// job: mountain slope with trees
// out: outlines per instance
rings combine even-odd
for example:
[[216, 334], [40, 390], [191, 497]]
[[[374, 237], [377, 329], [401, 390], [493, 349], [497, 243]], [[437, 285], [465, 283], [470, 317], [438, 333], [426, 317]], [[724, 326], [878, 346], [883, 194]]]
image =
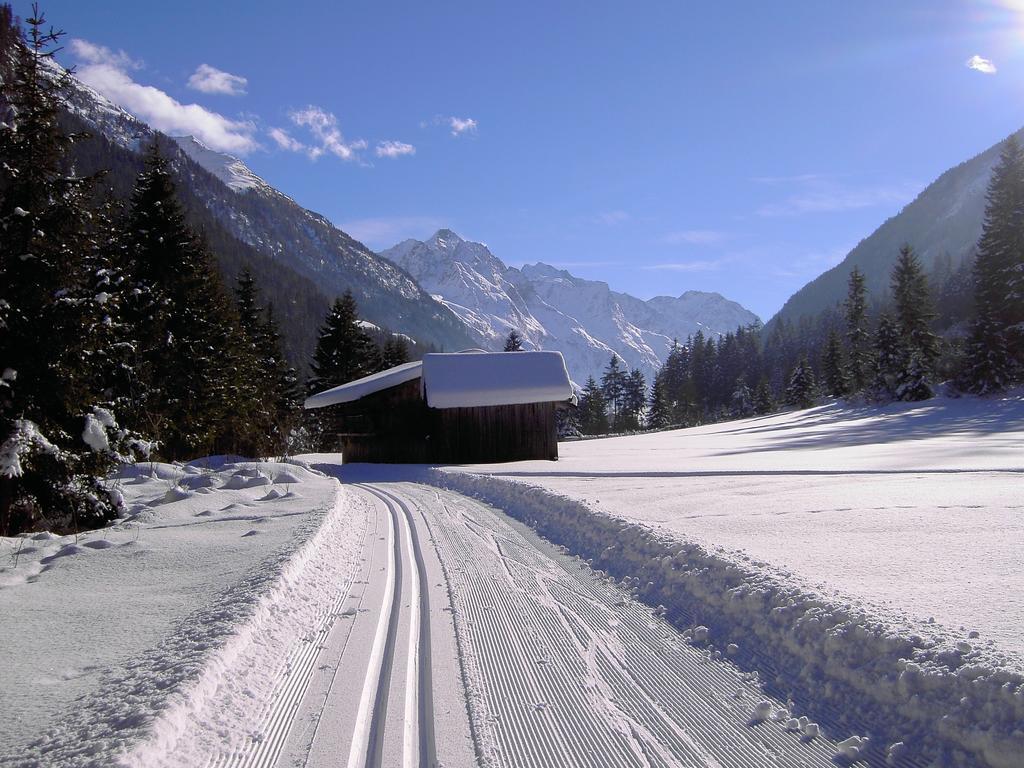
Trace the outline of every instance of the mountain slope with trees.
[[[436, 348], [455, 349], [470, 346], [470, 336], [461, 321], [423, 290], [407, 274], [331, 224], [326, 218], [306, 209], [259, 178], [235, 158], [208, 149], [192, 137], [176, 137], [162, 148], [170, 160], [191, 226], [206, 233], [230, 281], [247, 265], [262, 285], [279, 316], [292, 359], [296, 362], [307, 359], [315, 343], [317, 323], [335, 298], [351, 289], [367, 321], [403, 333]], [[92, 137], [75, 147], [75, 161], [86, 173], [101, 168], [108, 170], [108, 183], [123, 197], [141, 164], [140, 151], [158, 135], [156, 131], [72, 76], [61, 96], [62, 118], [69, 129], [88, 132]], [[62, 70], [52, 62], [47, 67], [58, 78]]]
[[[900, 248], [907, 243], [911, 243], [937, 291], [958, 278], [962, 293], [970, 293], [962, 278], [970, 272], [970, 263], [982, 232], [988, 181], [1000, 155], [1000, 143], [947, 171], [926, 188], [897, 215], [889, 219], [863, 240], [836, 266], [817, 277], [794, 294], [767, 324], [769, 332], [783, 320], [798, 324], [802, 317], [814, 317], [833, 308], [846, 295], [847, 277], [855, 266], [863, 273], [868, 300], [876, 304], [887, 299], [889, 270], [894, 266]], [[1015, 135], [1019, 142], [1024, 136], [1023, 129]]]

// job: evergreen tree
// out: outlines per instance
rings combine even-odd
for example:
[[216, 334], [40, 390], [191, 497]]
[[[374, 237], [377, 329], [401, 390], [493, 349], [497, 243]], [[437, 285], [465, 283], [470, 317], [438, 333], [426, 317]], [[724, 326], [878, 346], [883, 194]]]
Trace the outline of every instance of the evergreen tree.
[[297, 371], [289, 363], [283, 351], [282, 340], [272, 305], [267, 305], [266, 318], [259, 336], [258, 348], [264, 365], [264, 369], [271, 378], [274, 417], [271, 446], [276, 453], [283, 455], [291, 453], [297, 438], [295, 433], [300, 424], [302, 416], [302, 392]]
[[258, 290], [251, 272], [245, 269], [238, 276], [235, 292], [239, 331], [235, 343], [238, 366], [237, 378], [234, 382], [231, 415], [228, 420], [226, 440], [230, 446], [230, 452], [251, 457], [267, 456], [270, 452], [276, 425], [275, 370], [268, 365], [263, 310], [259, 303]]
[[816, 392], [816, 383], [813, 371], [805, 355], [797, 364], [790, 378], [785, 395], [787, 405], [794, 406], [802, 409], [811, 407], [815, 404]]
[[986, 306], [977, 308], [977, 314], [972, 323], [971, 336], [968, 343], [964, 369], [958, 378], [958, 385], [963, 389], [982, 395], [997, 393], [1002, 391], [1012, 383], [1013, 375], [1003, 328], [992, 316], [991, 308]]
[[[380, 370], [380, 352], [366, 331], [360, 326], [356, 302], [350, 290], [340, 298], [336, 299], [320, 332], [311, 368], [311, 376], [308, 382], [308, 391], [312, 394], [355, 380]], [[320, 409], [310, 415], [313, 438], [322, 449], [335, 448], [335, 436], [341, 429], [340, 415], [329, 409]]]
[[865, 280], [864, 275], [857, 266], [850, 272], [848, 294], [845, 304], [846, 336], [849, 353], [847, 370], [850, 391], [857, 393], [863, 391], [868, 385], [871, 364], [870, 337], [867, 321], [867, 309]]
[[1024, 247], [1024, 157], [1015, 139], [1013, 135], [1004, 142], [999, 161], [993, 170], [988, 189], [984, 222], [974, 269], [975, 314], [967, 359], [966, 384], [970, 390], [981, 393], [997, 391], [1008, 385], [1019, 367], [1024, 365]]
[[246, 268], [240, 273], [236, 290], [236, 301], [239, 324], [238, 343], [238, 365], [239, 381], [236, 386], [230, 437], [233, 452], [249, 456], [264, 456], [287, 453], [293, 429], [297, 426], [301, 403], [297, 373], [287, 362], [283, 354], [280, 335], [272, 307], [261, 304], [255, 280]]
[[350, 290], [340, 298], [336, 299], [320, 331], [311, 369], [312, 375], [307, 386], [311, 394], [337, 386], [368, 375], [379, 369], [379, 351], [371, 338], [359, 324], [357, 304]]
[[596, 435], [605, 434], [609, 431], [609, 427], [606, 404], [602, 389], [591, 375], [586, 383], [579, 399], [578, 418], [580, 429], [584, 435]]
[[139, 386], [131, 421], [158, 439], [160, 454], [167, 459], [185, 458], [232, 448], [230, 423], [243, 386], [238, 339], [238, 319], [204, 242], [186, 225], [183, 210], [178, 202], [168, 160], [162, 154], [156, 141], [148, 149], [144, 171], [138, 176], [127, 223], [131, 238], [128, 251], [133, 278], [141, 286], [131, 311], [139, 332]]
[[395, 334], [391, 334], [385, 342], [381, 352], [381, 360], [380, 367], [382, 371], [409, 362], [410, 358], [408, 346], [403, 336]]
[[[108, 489], [104, 478], [117, 461], [129, 460], [142, 445], [133, 434], [121, 428], [108, 405], [118, 394], [102, 388], [107, 360], [102, 346], [115, 337], [106, 334], [103, 318], [109, 317], [111, 330], [122, 326], [118, 302], [107, 303], [119, 286], [106, 293], [101, 288], [117, 276], [100, 273], [113, 253], [112, 244], [104, 242], [106, 227], [94, 224], [88, 195], [93, 180], [62, 172], [62, 165], [70, 143], [78, 137], [62, 134], [57, 119], [58, 92], [67, 86], [67, 75], [55, 80], [45, 69], [62, 32], [43, 32], [45, 20], [34, 5], [26, 41], [14, 43], [14, 61], [0, 87], [0, 268], [0, 535], [12, 535], [38, 526], [68, 532], [103, 524], [119, 511], [120, 495]], [[5, 39], [13, 34], [9, 9], [1, 17]]]
[[898, 328], [889, 314], [881, 314], [874, 340], [874, 349], [875, 353], [873, 390], [876, 399], [891, 399], [895, 397], [903, 374], [904, 361], [906, 357]]
[[773, 399], [769, 382], [767, 377], [763, 377], [758, 383], [754, 393], [754, 412], [759, 415], [765, 415], [771, 413], [775, 408], [775, 404]]
[[834, 328], [830, 333], [823, 361], [823, 374], [825, 390], [830, 397], [844, 397], [849, 391], [846, 366], [844, 366], [842, 345]]
[[620, 367], [618, 356], [613, 354], [602, 376], [601, 383], [602, 396], [607, 408], [610, 412], [610, 418], [611, 426], [615, 429], [619, 429], [620, 414], [622, 413], [627, 385], [628, 374]]
[[655, 377], [651, 389], [648, 412], [647, 426], [651, 429], [663, 429], [672, 424], [672, 408], [668, 397], [663, 368]]
[[625, 377], [622, 407], [622, 424], [616, 429], [634, 430], [640, 428], [640, 422], [646, 403], [646, 381], [640, 369], [634, 369]]
[[521, 335], [516, 329], [511, 330], [506, 339], [503, 350], [505, 352], [518, 352], [523, 351], [523, 340]]
[[903, 354], [896, 393], [898, 399], [924, 400], [933, 395], [930, 383], [939, 354], [939, 340], [930, 328], [935, 314], [927, 279], [919, 259], [908, 244], [901, 247], [892, 275], [892, 288], [895, 307], [897, 329], [902, 340], [901, 349]]
[[731, 415], [735, 418], [745, 418], [751, 415], [755, 412], [753, 395], [748, 387], [744, 378], [740, 377], [737, 381], [731, 398], [730, 411]]

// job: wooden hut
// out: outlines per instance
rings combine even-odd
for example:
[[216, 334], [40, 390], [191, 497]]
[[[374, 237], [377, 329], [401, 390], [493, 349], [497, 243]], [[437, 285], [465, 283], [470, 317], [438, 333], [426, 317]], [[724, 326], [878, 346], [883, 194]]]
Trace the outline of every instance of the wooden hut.
[[576, 402], [562, 356], [557, 352], [484, 353], [474, 352], [426, 354], [422, 361], [407, 363], [311, 396], [304, 407], [338, 409], [342, 462], [419, 463], [477, 463], [537, 459], [557, 460], [556, 410]]

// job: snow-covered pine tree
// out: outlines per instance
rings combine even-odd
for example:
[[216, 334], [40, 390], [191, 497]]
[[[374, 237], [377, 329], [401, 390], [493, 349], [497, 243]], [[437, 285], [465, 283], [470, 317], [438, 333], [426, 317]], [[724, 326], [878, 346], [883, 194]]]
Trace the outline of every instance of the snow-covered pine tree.
[[850, 392], [861, 393], [869, 384], [871, 364], [870, 335], [868, 325], [865, 277], [858, 267], [854, 267], [849, 276], [848, 294], [844, 304], [846, 327], [846, 338], [849, 351], [847, 369]]
[[302, 417], [302, 392], [297, 371], [288, 362], [283, 350], [282, 339], [272, 304], [266, 307], [266, 317], [259, 339], [259, 346], [265, 367], [272, 379], [273, 385], [272, 390], [275, 416], [272, 448], [279, 455], [291, 454], [301, 441], [296, 432], [299, 428]]
[[648, 409], [647, 426], [651, 429], [662, 429], [669, 426], [672, 422], [672, 409], [667, 393], [664, 372], [664, 367], [655, 377], [651, 389]]
[[282, 415], [279, 411], [280, 388], [285, 371], [282, 367], [281, 353], [278, 334], [266, 309], [260, 304], [258, 287], [249, 269], [243, 269], [238, 277], [235, 289], [235, 302], [239, 325], [236, 343], [238, 374], [234, 388], [234, 406], [228, 423], [230, 431], [227, 441], [231, 446], [231, 452], [253, 457], [261, 457], [283, 450], [284, 437], [289, 429], [288, 425], [280, 423]]
[[237, 318], [205, 243], [186, 225], [183, 211], [177, 199], [168, 159], [163, 156], [156, 140], [147, 151], [144, 171], [139, 175], [132, 198], [128, 222], [130, 240], [128, 252], [133, 277], [144, 289], [132, 310], [139, 330], [140, 381], [135, 411], [138, 427], [160, 440], [159, 454], [168, 459], [192, 457], [232, 447], [226, 444], [240, 381]]
[[503, 351], [506, 352], [516, 352], [523, 351], [523, 339], [521, 335], [517, 330], [513, 329], [509, 333], [505, 341]]
[[75, 137], [62, 134], [57, 119], [58, 92], [66, 86], [68, 76], [54, 78], [48, 61], [62, 32], [44, 32], [45, 20], [34, 5], [26, 39], [14, 27], [8, 10], [1, 19], [6, 50], [0, 94], [0, 228], [0, 391], [0, 535], [10, 535], [37, 527], [65, 532], [98, 526], [115, 517], [121, 506], [119, 494], [107, 487], [105, 477], [118, 460], [129, 458], [139, 443], [119, 427], [100, 385], [103, 375], [100, 351], [108, 340], [96, 316], [110, 314], [112, 327], [120, 322], [102, 291], [92, 292], [105, 277], [99, 273], [102, 228], [93, 228], [89, 194], [93, 181], [65, 171], [66, 151]]
[[[312, 394], [352, 381], [380, 370], [380, 352], [371, 338], [359, 324], [358, 307], [350, 290], [341, 297], [336, 299], [320, 332], [311, 368], [311, 376], [308, 381], [308, 390]], [[335, 436], [341, 429], [339, 418], [329, 409], [320, 409], [309, 413], [311, 430], [322, 449], [334, 449]]]
[[974, 269], [975, 313], [964, 375], [966, 388], [979, 394], [1001, 390], [1011, 382], [1024, 364], [1024, 327], [1016, 327], [1024, 321], [1024, 196], [1024, 155], [1012, 135], [1005, 142], [989, 183], [984, 222]]
[[884, 313], [880, 316], [874, 340], [874, 376], [872, 385], [873, 395], [878, 400], [889, 400], [895, 397], [904, 372], [904, 362], [907, 357], [898, 328], [890, 315]]
[[825, 352], [822, 361], [822, 370], [826, 394], [832, 397], [844, 397], [849, 391], [849, 383], [847, 377], [847, 367], [844, 363], [842, 346], [837, 332], [833, 328], [830, 332]]
[[812, 407], [815, 403], [817, 388], [813, 369], [805, 356], [799, 360], [790, 377], [785, 396], [786, 404], [802, 409]]
[[593, 435], [606, 434], [609, 430], [607, 407], [602, 389], [591, 375], [588, 379], [580, 396], [578, 410], [578, 419], [581, 432], [586, 435]]
[[754, 412], [754, 402], [753, 395], [744, 378], [740, 377], [736, 382], [733, 392], [730, 407], [730, 413], [735, 418], [745, 418], [751, 416]]
[[754, 412], [758, 415], [765, 415], [771, 413], [775, 408], [775, 403], [772, 394], [770, 384], [767, 377], [762, 377], [754, 391]]
[[936, 315], [926, 275], [918, 258], [911, 247], [905, 244], [901, 247], [897, 261], [893, 269], [891, 282], [895, 309], [895, 323], [901, 339], [902, 357], [895, 396], [899, 399], [921, 400], [933, 396], [931, 381], [934, 375], [935, 364], [939, 356], [939, 338], [932, 332], [931, 325]]
[[963, 370], [958, 377], [957, 384], [960, 388], [980, 395], [994, 394], [1002, 391], [1012, 384], [1014, 377], [1004, 331], [1000, 324], [992, 316], [991, 307], [981, 306], [976, 309], [976, 314], [972, 321], [971, 334], [967, 347]]

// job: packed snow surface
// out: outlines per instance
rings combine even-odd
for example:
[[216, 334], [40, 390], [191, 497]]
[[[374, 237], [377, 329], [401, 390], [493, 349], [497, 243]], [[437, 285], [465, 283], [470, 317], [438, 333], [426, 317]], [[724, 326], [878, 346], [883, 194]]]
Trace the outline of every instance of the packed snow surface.
[[[288, 463], [212, 461], [186, 465], [147, 463], [125, 468], [116, 479], [131, 514], [106, 528], [70, 537], [42, 533], [0, 539], [0, 635], [10, 661], [0, 667], [0, 765], [110, 765], [134, 748], [136, 765], [192, 764], [227, 732], [244, 740], [259, 711], [261, 687], [271, 684], [289, 662], [288, 649], [306, 632], [323, 601], [330, 599], [351, 568], [345, 555], [360, 529], [358, 516], [344, 511], [337, 482], [305, 467]], [[322, 587], [324, 573], [334, 573], [335, 585]], [[330, 563], [320, 564], [324, 551], [331, 551]], [[168, 762], [175, 750], [186, 754]]]
[[923, 624], [934, 621], [949, 628], [980, 632], [980, 638], [1024, 659], [1024, 571], [1020, 544], [1024, 541], [1024, 394], [998, 399], [937, 399], [918, 404], [854, 407], [836, 403], [809, 410], [655, 434], [561, 443], [559, 463], [525, 462], [474, 469], [539, 486], [587, 503], [595, 509], [728, 552], [739, 563], [765, 564], [827, 595], [837, 593], [882, 613], [900, 612]]
[[[810, 710], [843, 711], [851, 724], [864, 722], [876, 748], [944, 765], [1019, 768], [1024, 742], [1024, 650], [1020, 546], [1024, 503], [1024, 391], [996, 399], [936, 399], [925, 403], [862, 407], [833, 404], [809, 410], [685, 430], [563, 444], [560, 461], [452, 468], [427, 473], [432, 482], [483, 498], [536, 527], [541, 534], [610, 573], [641, 585], [640, 593], [649, 604], [666, 606], [666, 616], [737, 652], [771, 677], [779, 690]], [[840, 759], [859, 759], [865, 745], [848, 742]]]

